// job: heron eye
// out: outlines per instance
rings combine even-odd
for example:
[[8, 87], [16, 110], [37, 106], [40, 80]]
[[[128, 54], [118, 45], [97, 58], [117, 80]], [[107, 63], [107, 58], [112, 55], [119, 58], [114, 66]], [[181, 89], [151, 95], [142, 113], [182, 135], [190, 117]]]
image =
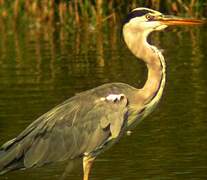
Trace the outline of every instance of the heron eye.
[[148, 14], [145, 16], [148, 21], [149, 19], [149, 21], [154, 19], [154, 16], [153, 16], [149, 14]]

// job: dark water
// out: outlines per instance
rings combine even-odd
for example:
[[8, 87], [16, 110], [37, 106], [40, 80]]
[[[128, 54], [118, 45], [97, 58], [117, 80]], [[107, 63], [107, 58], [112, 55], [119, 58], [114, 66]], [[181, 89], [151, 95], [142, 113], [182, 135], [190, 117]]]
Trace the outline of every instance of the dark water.
[[[88, 29], [81, 31], [76, 31], [69, 27], [65, 29], [60, 27], [29, 27], [14, 28], [1, 25], [0, 30], [0, 144], [14, 137], [39, 116], [66, 99], [81, 91], [92, 88], [107, 82], [121, 81], [138, 87], [142, 86], [146, 78], [147, 68], [131, 54], [120, 39], [120, 35], [116, 29], [110, 28], [105, 28], [104, 32]], [[168, 67], [167, 82], [163, 98], [156, 111], [143, 121], [133, 132], [131, 136], [124, 136], [120, 142], [98, 158], [92, 169], [91, 179], [119, 180], [132, 179], [152, 180], [185, 179], [207, 179], [207, 78], [207, 38], [206, 27], [191, 28], [176, 28], [152, 35], [152, 40], [158, 47], [163, 48]], [[56, 165], [22, 171], [13, 172], [0, 177], [0, 179], [20, 180], [28, 177], [32, 180], [41, 179], [48, 180], [59, 179], [64, 170], [62, 163]], [[68, 179], [81, 179], [82, 175], [81, 165], [79, 165], [68, 175]]]

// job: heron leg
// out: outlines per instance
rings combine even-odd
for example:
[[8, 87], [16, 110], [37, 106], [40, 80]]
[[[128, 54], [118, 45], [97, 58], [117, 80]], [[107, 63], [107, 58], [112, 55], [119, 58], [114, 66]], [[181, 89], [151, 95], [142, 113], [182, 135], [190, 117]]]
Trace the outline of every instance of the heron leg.
[[95, 157], [88, 156], [84, 156], [83, 159], [83, 168], [84, 176], [83, 180], [88, 180], [89, 178], [90, 170], [94, 160], [95, 160]]

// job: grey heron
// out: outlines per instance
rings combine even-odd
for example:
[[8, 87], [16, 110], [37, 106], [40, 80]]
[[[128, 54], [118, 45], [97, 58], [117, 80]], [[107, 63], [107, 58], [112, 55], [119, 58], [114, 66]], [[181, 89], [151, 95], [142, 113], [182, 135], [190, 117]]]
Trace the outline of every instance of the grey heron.
[[151, 32], [165, 29], [168, 25], [192, 25], [201, 24], [202, 20], [180, 18], [171, 16], [166, 16], [159, 12], [148, 8], [136, 8], [130, 12], [124, 22], [122, 31], [125, 43], [134, 55], [138, 58], [144, 61], [148, 69], [148, 77], [143, 87], [139, 89], [123, 83], [109, 83], [81, 93], [74, 96], [44, 114], [27, 127], [26, 129], [15, 138], [3, 144], [0, 150], [0, 170], [1, 174], [14, 170], [41, 166], [50, 163], [70, 160], [78, 158], [83, 158], [83, 179], [88, 180], [91, 167], [93, 162], [98, 155], [120, 140], [123, 134], [135, 126], [149, 114], [154, 110], [161, 98], [165, 86], [166, 78], [166, 66], [164, 58], [160, 50], [147, 42], [147, 37]]

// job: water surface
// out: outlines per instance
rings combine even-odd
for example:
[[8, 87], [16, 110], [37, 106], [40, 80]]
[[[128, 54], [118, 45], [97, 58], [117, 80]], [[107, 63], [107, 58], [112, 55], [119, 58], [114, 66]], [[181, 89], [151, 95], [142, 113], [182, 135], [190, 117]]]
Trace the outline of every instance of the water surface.
[[[41, 27], [37, 28], [24, 26], [20, 28], [3, 25], [0, 28], [0, 144], [14, 137], [38, 117], [56, 105], [77, 93], [108, 82], [124, 82], [140, 88], [146, 80], [147, 70], [144, 64], [136, 59], [128, 50], [120, 38], [119, 30], [111, 28], [100, 31], [94, 31], [87, 29], [76, 32], [73, 28], [49, 27]], [[151, 38], [153, 43], [162, 49], [167, 62], [167, 83], [163, 97], [156, 111], [147, 118], [133, 131], [131, 136], [124, 136], [120, 142], [98, 158], [92, 169], [91, 179], [119, 180], [132, 179], [152, 180], [197, 179], [207, 179], [207, 78], [207, 39], [206, 26], [196, 28], [175, 28], [159, 33], [153, 34]], [[46, 180], [59, 179], [64, 170], [64, 165], [58, 164], [29, 170], [12, 172], [1, 177], [0, 179], [19, 180], [29, 177], [31, 180], [42, 179]], [[81, 165], [79, 166], [68, 175], [68, 179], [81, 179], [82, 175]]]

